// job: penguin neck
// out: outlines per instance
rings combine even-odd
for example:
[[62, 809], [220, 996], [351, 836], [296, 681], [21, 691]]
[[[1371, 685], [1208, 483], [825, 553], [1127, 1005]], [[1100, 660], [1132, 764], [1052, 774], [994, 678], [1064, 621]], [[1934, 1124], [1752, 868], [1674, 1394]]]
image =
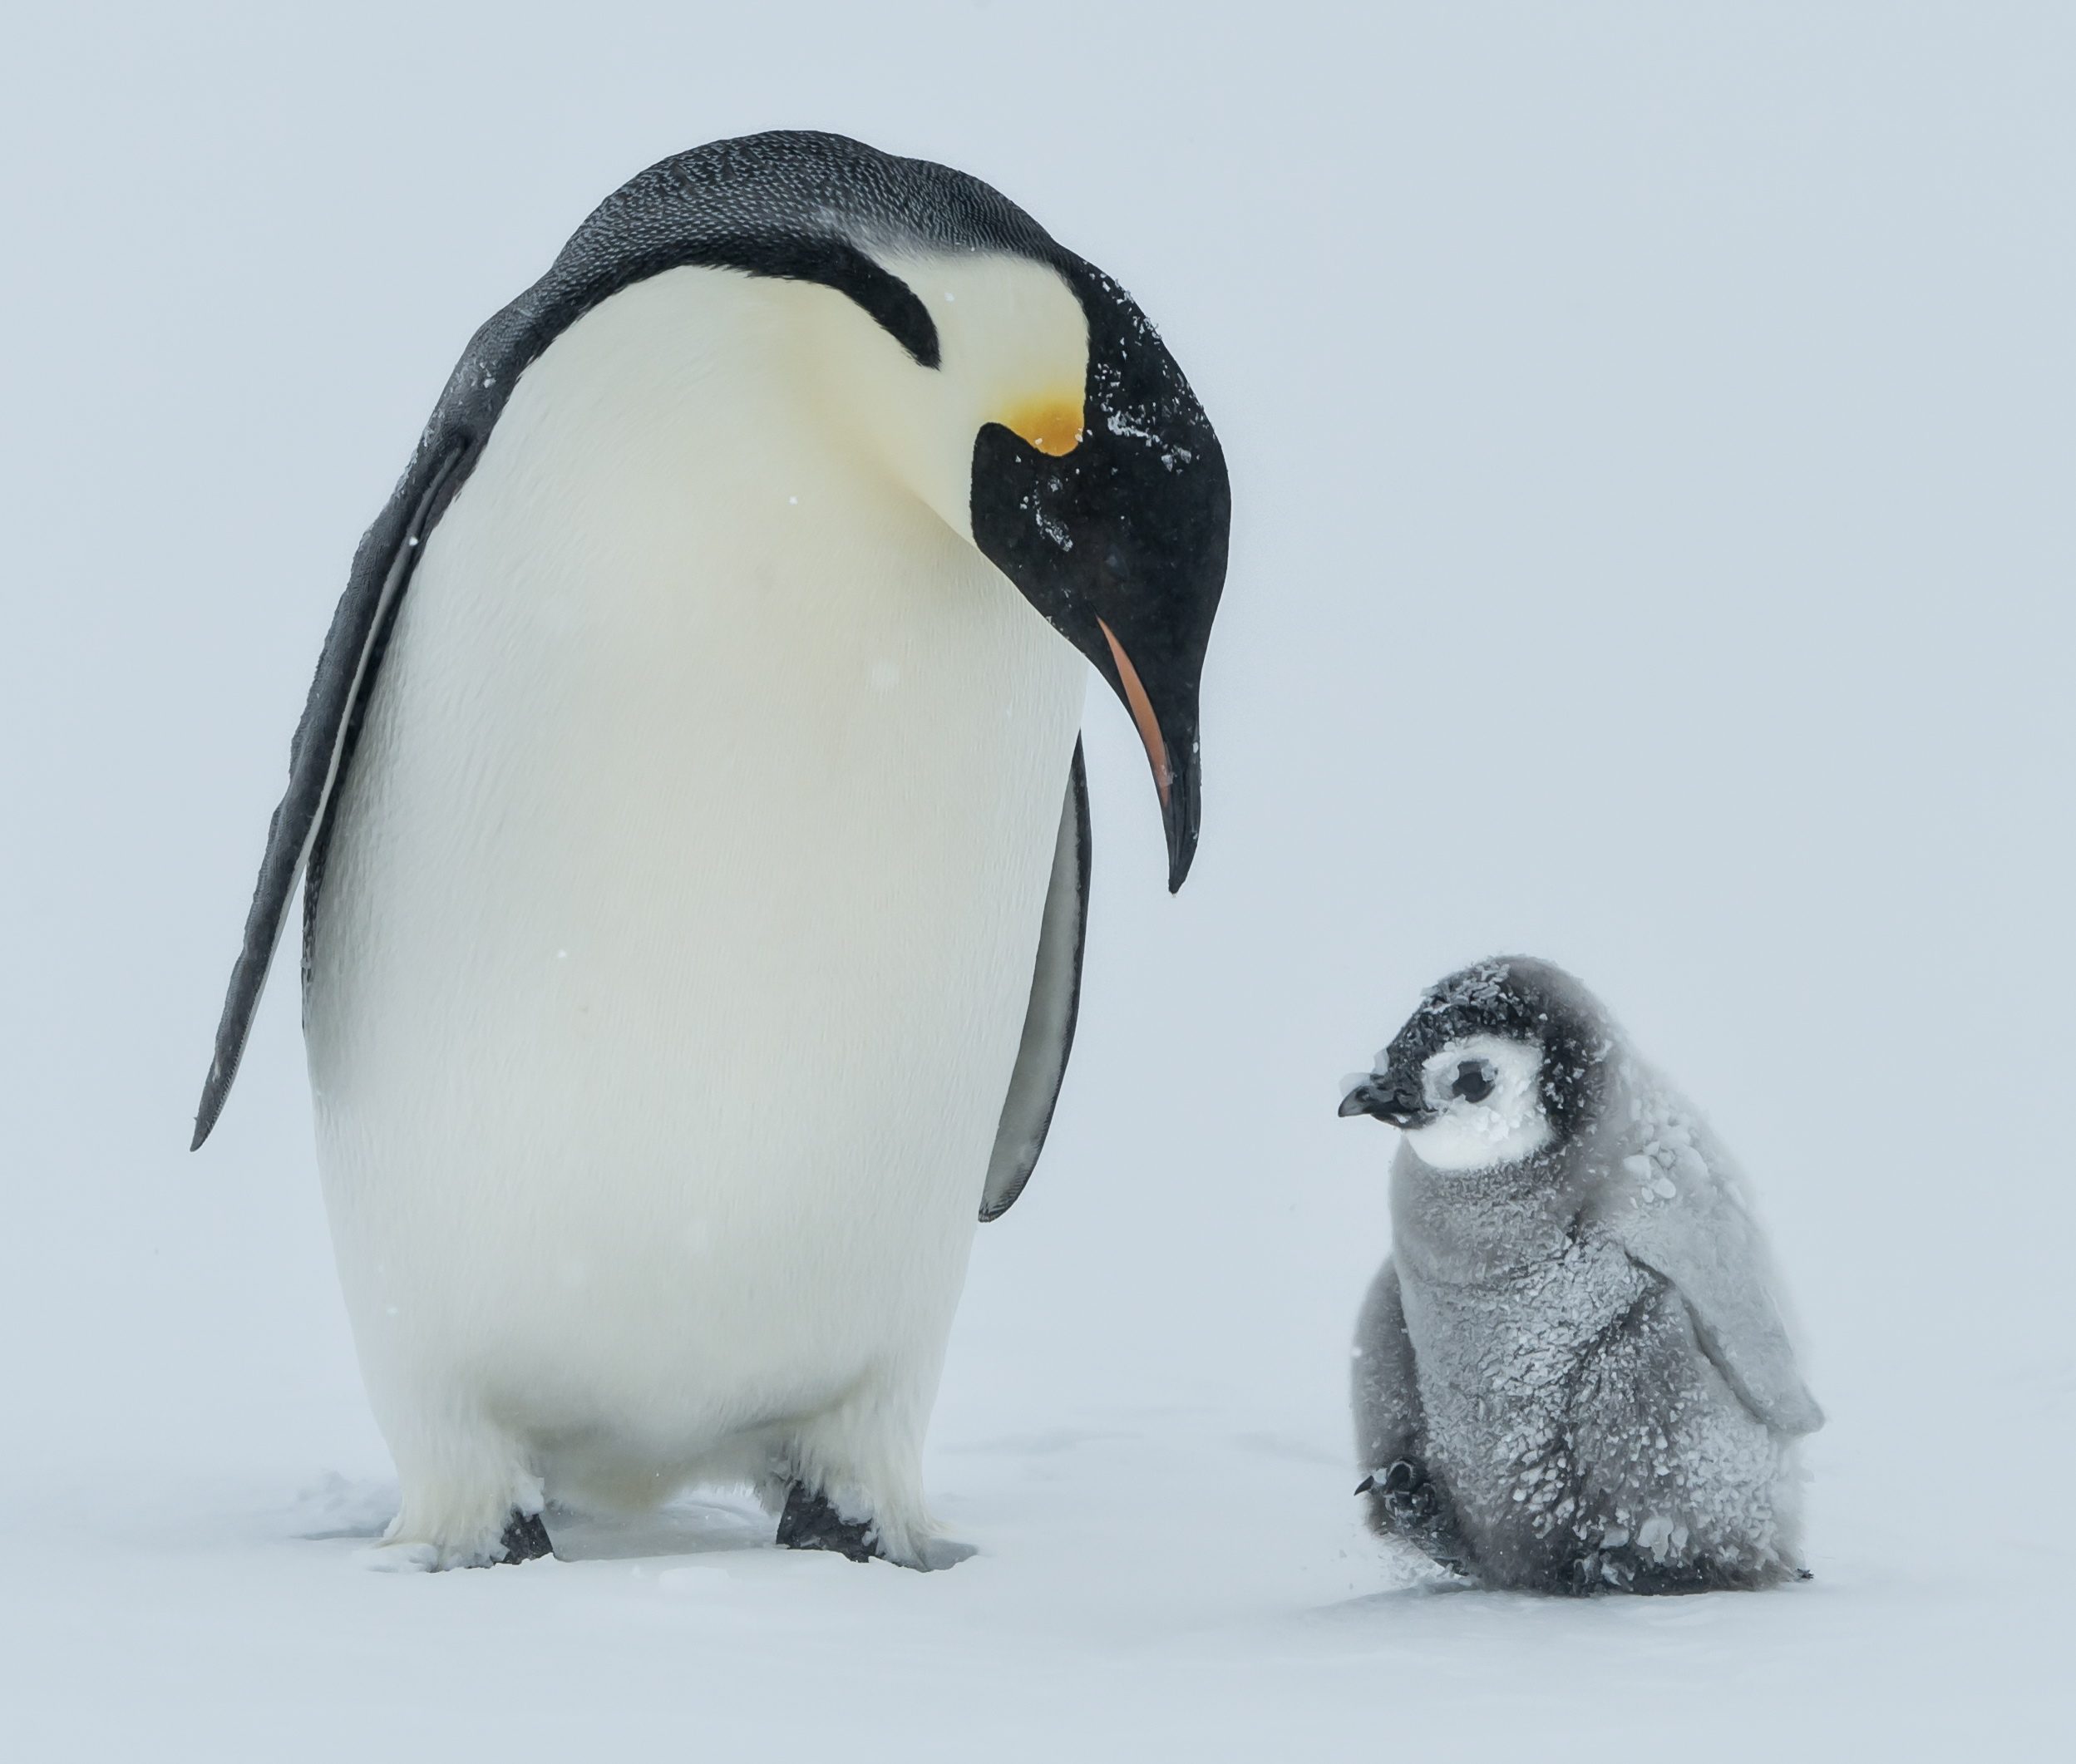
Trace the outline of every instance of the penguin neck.
[[1393, 1166], [1391, 1194], [1394, 1250], [1430, 1280], [1447, 1284], [1477, 1284], [1563, 1255], [1573, 1241], [1572, 1226], [1580, 1210], [1580, 1193], [1554, 1148], [1516, 1162], [1462, 1170], [1432, 1168], [1408, 1146], [1402, 1146]]
[[[1076, 297], [1056, 269], [1010, 256], [890, 256], [933, 323], [942, 356], [927, 365], [843, 293], [819, 283], [684, 265], [633, 283], [577, 318], [524, 373], [491, 438], [544, 420], [572, 431], [606, 426], [613, 472], [624, 483], [678, 473], [677, 491], [723, 495], [745, 531], [781, 520], [772, 493], [796, 478], [823, 495], [822, 524], [855, 513], [826, 505], [831, 483], [848, 484], [870, 500], [903, 502], [930, 516], [971, 549], [971, 476], [977, 434], [989, 423], [1079, 422], [1087, 353], [1087, 321]], [[794, 525], [818, 518], [808, 496], [792, 488], [780, 500]], [[632, 451], [651, 462], [644, 475], [624, 456]]]
[[844, 297], [821, 286], [687, 266], [636, 283], [578, 318], [525, 370], [489, 440], [479, 475], [501, 455], [528, 478], [570, 531], [614, 528], [639, 538], [663, 523], [732, 552], [784, 553], [801, 535], [851, 530], [857, 516], [897, 506], [913, 518], [932, 513], [868, 437], [874, 411], [863, 408], [875, 371], [890, 380], [922, 374], [895, 342], [854, 313]]

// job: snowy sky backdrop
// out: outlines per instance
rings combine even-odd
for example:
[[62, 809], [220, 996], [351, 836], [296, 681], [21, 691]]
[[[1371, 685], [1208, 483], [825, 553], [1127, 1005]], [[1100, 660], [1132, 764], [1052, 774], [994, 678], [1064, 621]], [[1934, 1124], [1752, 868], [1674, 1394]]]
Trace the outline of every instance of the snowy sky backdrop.
[[[2071, 1567], [2063, 1473], [2072, 1439], [2070, 806], [2076, 16], [2055, 6], [1797, 6], [389, 5], [42, 7], [12, 22], [0, 140], [9, 273], [0, 290], [0, 484], [7, 542], [0, 687], [5, 1238], [0, 1238], [0, 1712], [52, 1757], [154, 1742], [164, 1757], [365, 1744], [391, 1718], [525, 1745], [641, 1720], [754, 1724], [772, 1653], [908, 1638], [845, 1671], [943, 1719], [904, 1747], [985, 1730], [995, 1756], [1187, 1733], [1202, 1757], [1310, 1720], [1317, 1757], [1493, 1685], [1492, 1733], [1544, 1733], [1568, 1672], [1651, 1663], [1610, 1722], [1781, 1693], [1789, 1732], [1984, 1733], [2036, 1721], [2070, 1628], [2046, 1599]], [[932, 1490], [951, 1530], [996, 1555], [871, 1605], [872, 1581], [757, 1580], [707, 1628], [658, 1628], [602, 1579], [372, 1592], [292, 1504], [328, 1471], [347, 1505], [378, 1505], [387, 1465], [361, 1398], [317, 1195], [291, 965], [278, 977], [223, 1128], [190, 1160], [188, 1124], [288, 737], [346, 564], [471, 328], [535, 275], [591, 204], [644, 164], [700, 140], [775, 126], [831, 127], [988, 178], [1142, 298], [1221, 429], [1236, 491], [1232, 573], [1205, 687], [1206, 832], [1191, 884], [1168, 900], [1144, 764], [1121, 710], [1090, 697], [1097, 865], [1082, 1036], [1046, 1161], [1018, 1212], [981, 1235], [934, 1432]], [[1384, 1243], [1386, 1133], [1334, 1118], [1335, 1090], [1446, 968], [1501, 949], [1542, 953], [1579, 971], [1711, 1115], [1756, 1180], [1832, 1421], [1813, 1449], [1812, 1589], [1680, 1621], [1388, 1599], [1346, 1493], [1345, 1337]], [[520, 1647], [555, 1680], [527, 1721], [496, 1694]]]

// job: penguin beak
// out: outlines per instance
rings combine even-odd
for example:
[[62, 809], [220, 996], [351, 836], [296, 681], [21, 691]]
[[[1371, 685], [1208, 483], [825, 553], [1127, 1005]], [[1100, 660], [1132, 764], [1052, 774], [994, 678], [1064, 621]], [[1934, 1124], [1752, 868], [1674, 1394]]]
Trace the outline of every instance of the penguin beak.
[[1359, 1078], [1346, 1093], [1337, 1111], [1341, 1118], [1365, 1115], [1403, 1130], [1423, 1125], [1433, 1117], [1418, 1085], [1394, 1071]]
[[1200, 829], [1199, 681], [1225, 574], [1231, 499], [1223, 455], [1214, 431], [1177, 366], [1129, 297], [1094, 268], [1062, 252], [1058, 267], [1079, 296], [1090, 326], [1084, 427], [1063, 447], [1038, 445], [999, 423], [984, 424], [976, 436], [972, 463], [970, 522], [974, 544], [1046, 619], [1097, 668], [1127, 711], [1147, 755], [1166, 833], [1170, 892], [1178, 890], [1191, 867]]
[[1098, 618], [1097, 625], [1107, 646], [1112, 667], [1106, 673], [1130, 714], [1145, 749], [1151, 766], [1161, 812], [1169, 860], [1170, 893], [1178, 892], [1192, 864], [1199, 832], [1198, 757], [1194, 712], [1171, 716], [1171, 722], [1186, 723], [1186, 744], [1172, 744], [1140, 673], [1108, 624]]

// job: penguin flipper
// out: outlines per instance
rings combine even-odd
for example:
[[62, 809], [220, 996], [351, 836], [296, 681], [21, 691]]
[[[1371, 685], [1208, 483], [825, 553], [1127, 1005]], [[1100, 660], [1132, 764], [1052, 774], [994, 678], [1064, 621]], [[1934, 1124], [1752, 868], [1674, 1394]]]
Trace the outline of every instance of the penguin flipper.
[[422, 550], [422, 542], [466, 475], [461, 469], [472, 446], [466, 433], [440, 436], [436, 429], [421, 446], [402, 480], [361, 542], [323, 645], [306, 705], [291, 742], [288, 784], [272, 817], [240, 951], [234, 967], [196, 1119], [191, 1149], [200, 1148], [217, 1121], [238, 1068], [295, 889], [317, 844], [398, 604]]
[[1413, 1351], [1405, 1321], [1400, 1281], [1393, 1258], [1387, 1257], [1368, 1292], [1358, 1322], [1351, 1360], [1351, 1397], [1356, 1426], [1358, 1456], [1364, 1472], [1378, 1476], [1399, 1458], [1418, 1459], [1424, 1450], [1425, 1420]]
[[1055, 850], [1026, 1019], [989, 1169], [979, 1215], [983, 1223], [999, 1218], [1015, 1203], [1036, 1165], [1046, 1139], [1072, 1047], [1077, 1013], [1091, 869], [1091, 825], [1082, 746], [1077, 738]]
[[1636, 1107], [1610, 1110], [1610, 1116], [1634, 1123], [1634, 1136], [1611, 1148], [1607, 1182], [1593, 1207], [1633, 1260], [1660, 1276], [1677, 1290], [1689, 1313], [1699, 1347], [1748, 1412], [1778, 1433], [1796, 1437], [1821, 1427], [1824, 1416], [1801, 1377], [1770, 1254], [1734, 1163], [1691, 1106], [1640, 1063], [1630, 1081]]

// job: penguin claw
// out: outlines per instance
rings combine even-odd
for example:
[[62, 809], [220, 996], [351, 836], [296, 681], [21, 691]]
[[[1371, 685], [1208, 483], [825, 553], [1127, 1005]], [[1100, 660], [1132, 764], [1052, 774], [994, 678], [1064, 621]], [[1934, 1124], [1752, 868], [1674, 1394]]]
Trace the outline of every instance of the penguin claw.
[[1366, 1477], [1356, 1493], [1369, 1496], [1371, 1525], [1381, 1535], [1396, 1537], [1413, 1545], [1442, 1569], [1473, 1582], [1477, 1574], [1470, 1551], [1460, 1534], [1447, 1489], [1430, 1478], [1423, 1465], [1414, 1459], [1401, 1459]]
[[1401, 1459], [1388, 1467], [1377, 1488], [1395, 1521], [1408, 1525], [1418, 1524], [1431, 1517], [1436, 1509], [1432, 1486], [1423, 1471], [1410, 1461]]
[[871, 1523], [846, 1520], [825, 1495], [796, 1483], [790, 1486], [777, 1527], [776, 1542], [782, 1549], [828, 1550], [862, 1564], [881, 1557]]
[[430, 1538], [388, 1538], [359, 1553], [359, 1561], [369, 1569], [392, 1574], [437, 1573], [461, 1569], [480, 1569], [552, 1557], [554, 1546], [541, 1515], [511, 1508], [494, 1544], [480, 1533], [465, 1545]]
[[553, 1545], [540, 1514], [525, 1514], [515, 1510], [508, 1517], [501, 1538], [501, 1561], [509, 1564], [515, 1564], [552, 1556]]

